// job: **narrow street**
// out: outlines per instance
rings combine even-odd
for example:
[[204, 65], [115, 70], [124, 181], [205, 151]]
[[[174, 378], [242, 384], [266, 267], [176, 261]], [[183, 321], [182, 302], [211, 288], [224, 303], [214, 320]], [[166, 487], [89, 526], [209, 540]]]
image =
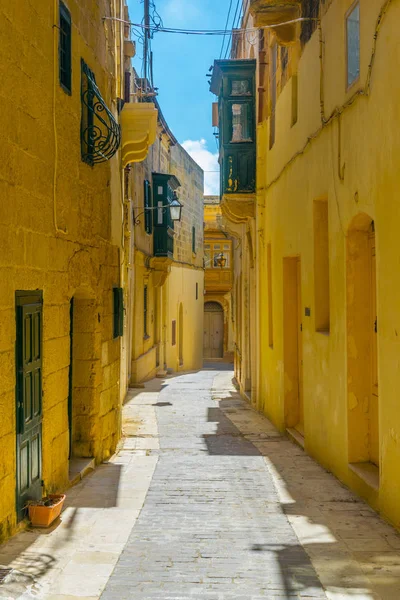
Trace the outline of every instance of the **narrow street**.
[[29, 530], [19, 534], [1, 547], [0, 567], [14, 569], [0, 588], [0, 598], [54, 600], [187, 600], [255, 600], [261, 598], [398, 599], [400, 595], [400, 536], [365, 504], [285, 437], [280, 435], [265, 418], [251, 409], [239, 396], [232, 384], [233, 371], [216, 368], [151, 381], [142, 389], [131, 390], [124, 408], [124, 440], [118, 454], [68, 491], [66, 510], [50, 530]]

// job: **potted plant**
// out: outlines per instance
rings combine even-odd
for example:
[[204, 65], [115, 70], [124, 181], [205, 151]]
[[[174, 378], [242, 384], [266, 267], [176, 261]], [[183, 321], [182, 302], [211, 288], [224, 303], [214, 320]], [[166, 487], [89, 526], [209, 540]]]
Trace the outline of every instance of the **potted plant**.
[[33, 527], [49, 527], [60, 514], [66, 497], [65, 494], [53, 494], [46, 497], [39, 501], [28, 501], [28, 507], [29, 518]]

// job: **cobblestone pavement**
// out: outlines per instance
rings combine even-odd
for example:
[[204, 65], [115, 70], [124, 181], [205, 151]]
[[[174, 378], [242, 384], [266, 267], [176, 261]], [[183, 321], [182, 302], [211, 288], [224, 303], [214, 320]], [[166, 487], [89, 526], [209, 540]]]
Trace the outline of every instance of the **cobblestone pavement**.
[[67, 505], [61, 519], [49, 530], [27, 530], [0, 547], [0, 566], [13, 569], [8, 580], [0, 584], [0, 599], [19, 600], [232, 600], [303, 598], [338, 600], [400, 600], [400, 536], [364, 503], [284, 436], [280, 435], [266, 418], [254, 411], [236, 392], [228, 366], [220, 364], [197, 373], [182, 374], [147, 383], [143, 389], [130, 390], [124, 406], [123, 427], [125, 438], [118, 453], [112, 459], [67, 492]]
[[[255, 600], [261, 598], [354, 598], [400, 598], [399, 559], [400, 537], [336, 480], [274, 429], [270, 423], [241, 400], [231, 384], [232, 374], [207, 370], [170, 379], [160, 393], [156, 410], [160, 448], [158, 462], [142, 511], [102, 596], [102, 600], [207, 600]], [[378, 570], [383, 577], [369, 578]]]

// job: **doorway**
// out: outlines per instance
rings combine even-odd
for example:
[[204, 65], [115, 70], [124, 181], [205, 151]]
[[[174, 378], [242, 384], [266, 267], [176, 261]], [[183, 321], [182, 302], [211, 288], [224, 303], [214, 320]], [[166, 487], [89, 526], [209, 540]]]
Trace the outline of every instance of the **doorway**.
[[216, 302], [206, 302], [204, 306], [204, 340], [203, 345], [204, 357], [205, 359], [216, 358], [223, 358], [224, 352], [224, 314], [222, 306]]
[[283, 262], [283, 285], [284, 329], [284, 386], [285, 408], [285, 423], [287, 428], [294, 429], [304, 439], [304, 415], [303, 392], [303, 372], [302, 325], [301, 290], [301, 262], [300, 257], [284, 257]]
[[17, 488], [16, 492], [17, 517], [18, 521], [24, 517], [25, 507], [28, 500], [40, 500], [42, 495], [42, 332], [43, 300], [41, 291], [17, 291], [16, 296], [16, 412], [17, 452]]
[[379, 413], [377, 337], [379, 320], [377, 316], [375, 224], [368, 215], [360, 214], [352, 221], [347, 238], [347, 314], [348, 426], [349, 463], [369, 463], [379, 469]]
[[184, 338], [183, 325], [183, 306], [181, 302], [179, 309], [179, 366], [183, 366], [183, 342]]

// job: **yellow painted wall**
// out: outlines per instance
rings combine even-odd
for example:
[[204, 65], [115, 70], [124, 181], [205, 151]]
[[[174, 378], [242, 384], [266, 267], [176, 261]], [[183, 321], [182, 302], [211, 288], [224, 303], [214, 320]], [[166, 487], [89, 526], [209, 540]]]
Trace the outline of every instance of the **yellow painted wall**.
[[[168, 127], [158, 106], [159, 112], [157, 137], [145, 162], [132, 166], [130, 177], [130, 211], [134, 210], [141, 223], [132, 226], [131, 244], [133, 256], [130, 272], [134, 289], [133, 300], [130, 306], [132, 327], [132, 343], [130, 373], [130, 384], [137, 384], [152, 378], [159, 372], [197, 369], [201, 367], [202, 361], [204, 277], [203, 260], [203, 171], [179, 144]], [[151, 185], [153, 172], [174, 174], [182, 184], [178, 191], [178, 198], [183, 205], [181, 222], [174, 225], [174, 260], [161, 258], [154, 262], [153, 251], [153, 235], [145, 232], [144, 213], [144, 181], [148, 180]], [[145, 284], [148, 289], [148, 337], [143, 335], [143, 290]], [[172, 321], [176, 321], [176, 343], [172, 345]], [[179, 312], [182, 303], [183, 328], [179, 328]], [[179, 335], [183, 334], [181, 360], [179, 353]], [[192, 248], [192, 230], [195, 226], [195, 253]]]
[[[399, 185], [400, 144], [398, 135], [400, 86], [393, 74], [393, 66], [400, 59], [397, 27], [400, 17], [400, 4], [395, 0], [383, 3], [360, 0], [361, 30], [361, 70], [359, 80], [346, 92], [345, 16], [352, 0], [334, 0], [322, 9], [322, 46], [318, 28], [303, 49], [295, 45], [290, 51], [289, 75], [297, 74], [298, 87], [297, 122], [293, 124], [293, 78], [289, 77], [278, 95], [276, 114], [276, 140], [269, 149], [269, 119], [258, 125], [258, 183], [256, 224], [258, 236], [256, 246], [259, 348], [257, 359], [259, 370], [255, 402], [282, 431], [285, 427], [285, 390], [290, 383], [285, 376], [284, 353], [283, 258], [301, 257], [302, 337], [305, 450], [361, 495], [390, 520], [400, 527], [400, 476], [398, 468], [400, 456], [400, 413], [396, 391], [400, 384], [399, 312], [400, 290], [397, 275], [400, 250], [398, 235], [400, 220], [396, 191]], [[366, 350], [361, 336], [354, 341], [346, 315], [354, 284], [349, 266], [349, 235], [361, 218], [375, 223], [377, 276], [380, 484], [378, 492], [349, 468], [349, 461], [355, 460], [349, 441], [370, 435], [354, 424], [353, 411], [370, 411], [371, 399], [368, 391], [358, 396], [351, 387], [351, 361]], [[330, 306], [330, 333], [316, 331], [315, 303], [320, 297], [315, 288], [314, 205], [317, 200], [328, 201]], [[271, 244], [272, 269], [273, 345], [270, 345], [268, 316], [267, 245]], [[241, 277], [248, 278], [247, 266], [243, 263]], [[272, 35], [267, 35], [267, 50], [274, 42]], [[249, 56], [252, 49], [244, 47], [242, 56]], [[361, 376], [367, 381], [371, 374], [365, 369]]]
[[80, 343], [75, 346], [74, 399], [75, 406], [74, 437], [76, 453], [94, 456], [98, 462], [112, 454], [118, 440], [120, 339], [113, 340], [112, 288], [119, 285], [120, 243], [121, 238], [120, 197], [110, 192], [111, 170], [119, 170], [118, 156], [111, 161], [92, 168], [81, 161], [80, 138], [81, 100], [80, 96], [81, 72], [80, 61], [82, 56], [96, 74], [97, 83], [109, 107], [115, 112], [115, 64], [108, 45], [113, 43], [115, 27], [102, 21], [102, 17], [112, 14], [109, 1], [81, 3], [76, 0], [66, 0], [72, 19], [72, 95], [64, 93], [58, 80], [58, 3], [40, 0], [33, 4], [29, 2], [6, 2], [0, 8], [0, 50], [3, 57], [0, 68], [0, 108], [3, 122], [0, 132], [0, 487], [0, 541], [15, 530], [16, 446], [15, 415], [15, 290], [43, 290], [43, 469], [44, 493], [64, 490], [68, 484], [68, 420], [67, 409], [70, 344], [70, 300], [73, 295], [80, 301], [80, 316], [85, 322], [85, 312], [92, 325], [85, 331], [85, 323], [80, 324]]

